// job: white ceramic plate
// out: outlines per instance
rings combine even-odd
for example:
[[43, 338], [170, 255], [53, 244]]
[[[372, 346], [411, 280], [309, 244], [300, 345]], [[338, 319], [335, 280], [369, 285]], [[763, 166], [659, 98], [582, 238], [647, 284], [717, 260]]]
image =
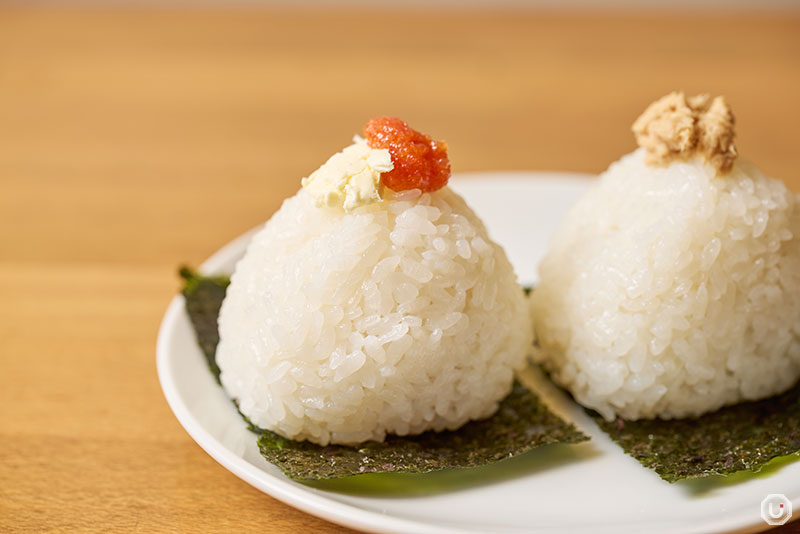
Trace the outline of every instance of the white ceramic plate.
[[[160, 328], [157, 349], [158, 372], [163, 391], [174, 413], [192, 438], [224, 467], [253, 486], [297, 508], [330, 521], [369, 532], [394, 533], [454, 533], [611, 532], [618, 533], [752, 532], [768, 528], [760, 517], [760, 502], [769, 494], [785, 494], [792, 502], [797, 516], [800, 512], [800, 461], [772, 463], [761, 475], [668, 484], [621, 451], [573, 404], [531, 372], [525, 379], [539, 382], [554, 410], [571, 419], [593, 440], [577, 446], [554, 445], [489, 467], [424, 475], [371, 475], [357, 482], [310, 487], [289, 480], [259, 455], [254, 437], [208, 371], [185, 312], [183, 297], [177, 296], [170, 304]], [[589, 183], [589, 176], [539, 172], [487, 173], [456, 176], [451, 183], [485, 221], [492, 237], [505, 246], [523, 284], [533, 282], [536, 266], [558, 221]], [[201, 267], [204, 272], [231, 272], [252, 234], [248, 233], [219, 250]]]

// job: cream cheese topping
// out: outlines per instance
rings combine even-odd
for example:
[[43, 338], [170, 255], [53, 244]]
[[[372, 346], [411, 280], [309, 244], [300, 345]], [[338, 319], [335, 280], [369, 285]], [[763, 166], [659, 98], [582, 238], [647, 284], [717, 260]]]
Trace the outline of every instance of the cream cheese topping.
[[355, 135], [352, 144], [330, 158], [318, 169], [302, 180], [302, 186], [315, 199], [317, 206], [341, 207], [347, 212], [360, 206], [381, 200], [381, 174], [392, 170], [394, 166], [388, 149], [375, 149], [368, 146], [365, 139]]

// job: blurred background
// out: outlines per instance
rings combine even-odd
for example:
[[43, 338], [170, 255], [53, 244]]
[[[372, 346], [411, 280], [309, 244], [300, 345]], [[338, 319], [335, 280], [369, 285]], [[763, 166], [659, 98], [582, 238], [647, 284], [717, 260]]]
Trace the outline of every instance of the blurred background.
[[[179, 286], [175, 272], [179, 262], [197, 264], [229, 240], [267, 219], [307, 174], [348, 143], [372, 115], [394, 115], [449, 145], [453, 170], [560, 170], [597, 173], [634, 147], [630, 124], [650, 102], [672, 90], [725, 94], [737, 118], [739, 153], [800, 191], [800, 3], [794, 0], [618, 1], [609, 4], [595, 0], [381, 2], [200, 1], [0, 2], [0, 303], [0, 525], [0, 531], [196, 531], [254, 530], [269, 516], [275, 533], [334, 528], [274, 501], [239, 481], [207, 457], [180, 428], [161, 397], [153, 363], [155, 338], [162, 313]], [[223, 514], [220, 494], [236, 513]], [[98, 494], [114, 497], [99, 504]]]
[[[726, 94], [737, 116], [740, 153], [785, 180], [799, 172], [796, 126], [800, 121], [800, 2], [616, 2], [609, 7], [595, 1], [468, 3], [468, 8], [449, 0], [410, 6], [399, 1], [338, 6], [335, 2], [151, 2], [15, 3], [0, 5], [0, 182], [11, 194], [1, 195], [0, 209], [7, 221], [0, 229], [3, 252], [17, 259], [57, 259], [58, 251], [42, 243], [69, 243], [62, 254], [92, 260], [173, 263], [200, 260], [234, 236], [266, 219], [310, 171], [339, 149], [374, 115], [396, 115], [423, 131], [448, 141], [454, 172], [493, 169], [537, 169], [597, 172], [634, 147], [630, 124], [649, 102], [672, 90]], [[145, 221], [149, 232], [131, 222]]]

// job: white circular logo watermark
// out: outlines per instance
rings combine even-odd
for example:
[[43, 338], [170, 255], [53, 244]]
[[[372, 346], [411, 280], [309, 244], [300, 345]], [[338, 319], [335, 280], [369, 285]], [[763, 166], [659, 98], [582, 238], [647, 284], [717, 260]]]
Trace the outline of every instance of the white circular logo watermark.
[[773, 526], [785, 524], [792, 516], [792, 503], [784, 494], [769, 494], [761, 503], [761, 517], [767, 524]]

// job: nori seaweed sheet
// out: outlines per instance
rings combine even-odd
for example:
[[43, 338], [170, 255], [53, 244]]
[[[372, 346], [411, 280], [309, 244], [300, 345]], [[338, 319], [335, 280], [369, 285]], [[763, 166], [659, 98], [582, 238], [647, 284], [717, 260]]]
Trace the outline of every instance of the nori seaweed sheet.
[[180, 268], [179, 275], [186, 281], [182, 292], [185, 298], [187, 312], [195, 331], [198, 343], [207, 361], [210, 370], [219, 384], [220, 370], [215, 361], [215, 353], [219, 339], [217, 319], [221, 305], [230, 281], [229, 277], [223, 276], [210, 277], [199, 275], [186, 266]]
[[[698, 417], [667, 420], [661, 419], [630, 421], [619, 418], [609, 422], [593, 410], [586, 408], [587, 412], [602, 430], [627, 453], [646, 467], [652, 469], [663, 479], [671, 483], [687, 479], [696, 479], [711, 476], [725, 476], [744, 471], [757, 472], [774, 458], [800, 453], [800, 381], [795, 386], [783, 394], [759, 401], [744, 402]], [[525, 287], [528, 297], [535, 288]]]
[[[405, 472], [422, 473], [452, 468], [476, 467], [519, 455], [539, 446], [557, 443], [578, 443], [590, 439], [571, 425], [553, 414], [537, 396], [519, 383], [515, 383], [511, 393], [501, 402], [498, 411], [488, 419], [467, 423], [456, 431], [428, 432], [415, 436], [402, 437], [389, 435], [383, 443], [367, 442], [358, 447], [334, 445], [324, 446], [287, 439], [273, 432], [256, 427], [245, 418], [248, 427], [259, 435], [258, 446], [267, 461], [276, 465], [290, 478], [301, 480], [333, 479], [368, 473], [396, 473]], [[219, 370], [215, 361], [215, 350], [219, 340], [217, 318], [230, 279], [223, 276], [205, 277], [183, 267], [179, 273], [187, 281], [183, 291], [189, 316], [210, 369], [219, 382]]]
[[741, 471], [758, 471], [772, 459], [800, 452], [800, 382], [787, 392], [764, 400], [740, 403], [699, 417], [669, 420], [658, 419], [631, 421], [619, 419], [609, 422], [593, 411], [587, 410], [601, 429], [605, 432], [630, 455], [646, 467], [653, 469], [663, 479], [671, 483], [684, 479], [699, 478], [711, 475], [728, 475]]
[[306, 442], [298, 442], [287, 439], [265, 430], [257, 441], [262, 455], [289, 476], [298, 479], [327, 479], [367, 473], [411, 472], [422, 473], [452, 468], [465, 468], [485, 465], [521, 454], [539, 446], [557, 443], [578, 443], [590, 439], [572, 426], [555, 416], [537, 396], [521, 384], [515, 383], [511, 393], [502, 401], [497, 412], [488, 419], [467, 423], [456, 431], [426, 432], [417, 436], [404, 437], [389, 435], [383, 443], [368, 442], [357, 448], [335, 445], [323, 447]]

